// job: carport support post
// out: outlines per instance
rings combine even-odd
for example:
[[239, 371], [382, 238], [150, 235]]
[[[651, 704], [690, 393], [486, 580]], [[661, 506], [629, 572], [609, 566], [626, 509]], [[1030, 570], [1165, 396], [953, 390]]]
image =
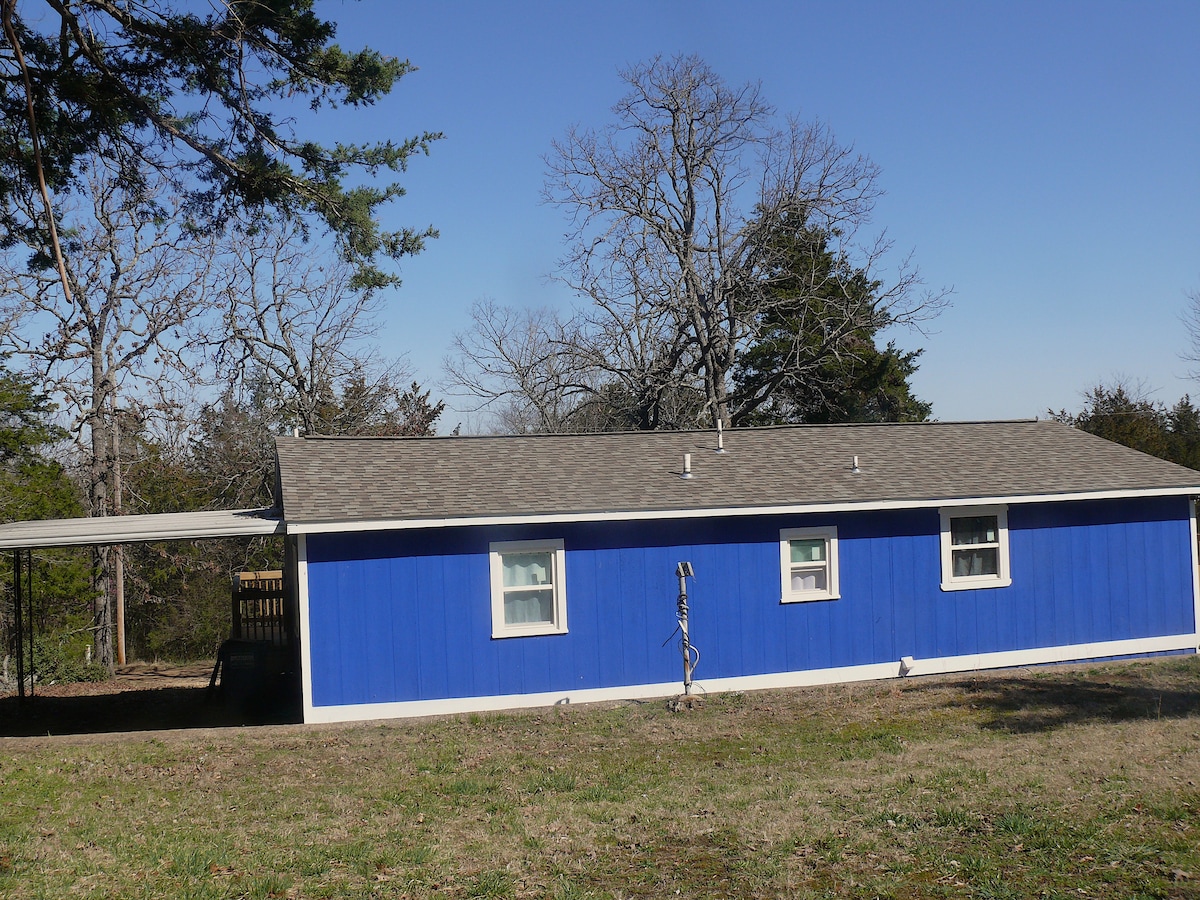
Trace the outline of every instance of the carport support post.
[[34, 601], [32, 581], [33, 570], [32, 557], [32, 549], [26, 549], [26, 558], [25, 573], [28, 601], [28, 612], [27, 623], [29, 635], [29, 676], [30, 680], [29, 691], [30, 697], [34, 695], [35, 667], [34, 645], [35, 639], [35, 626]]
[[116, 632], [116, 664], [122, 666], [126, 664], [125, 623], [124, 560], [123, 551], [123, 545], [114, 546], [114, 581]]
[[18, 692], [18, 697], [21, 702], [25, 700], [24, 671], [24, 657], [22, 607], [21, 550], [15, 549], [13, 556], [13, 586], [14, 608], [14, 625], [16, 632], [16, 657]]

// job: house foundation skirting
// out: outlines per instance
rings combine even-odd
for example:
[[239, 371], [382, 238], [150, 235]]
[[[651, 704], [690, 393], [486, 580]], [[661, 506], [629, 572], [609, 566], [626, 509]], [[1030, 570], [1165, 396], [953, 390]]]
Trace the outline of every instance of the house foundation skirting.
[[[1055, 663], [1176, 652], [1196, 652], [1200, 643], [1197, 633], [923, 659], [910, 657], [888, 663], [697, 680], [694, 685], [699, 694], [812, 686]], [[682, 682], [672, 682], [565, 691], [313, 707], [306, 690], [304, 723], [327, 723], [493, 711], [585, 703], [670, 697], [682, 693]]]

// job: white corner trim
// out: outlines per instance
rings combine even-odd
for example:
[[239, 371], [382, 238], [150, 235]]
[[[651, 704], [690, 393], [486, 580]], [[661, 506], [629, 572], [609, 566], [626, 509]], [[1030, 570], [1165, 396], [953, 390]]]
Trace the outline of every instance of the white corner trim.
[[303, 713], [303, 722], [308, 723], [316, 720], [312, 716], [314, 708], [313, 698], [310, 629], [309, 584], [307, 566], [307, 544], [306, 535], [297, 535], [296, 557], [297, 600], [299, 616]]
[[[899, 658], [895, 662], [713, 679], [695, 682], [697, 688], [711, 693], [801, 687], [1024, 666], [1102, 658], [1199, 649], [1200, 635], [1188, 634], [936, 658], [916, 658], [909, 673]], [[491, 696], [311, 707], [309, 687], [305, 695], [305, 723], [326, 723], [482, 712], [598, 702], [660, 698], [682, 693], [681, 681], [620, 687]]]
[[1200, 634], [1200, 547], [1198, 543], [1200, 536], [1197, 529], [1197, 505], [1200, 501], [1192, 500], [1190, 504], [1190, 519], [1191, 529], [1190, 533], [1194, 608], [1193, 628]]
[[1199, 486], [1193, 487], [1080, 492], [1037, 495], [1007, 495], [987, 497], [950, 499], [935, 498], [835, 503], [813, 503], [743, 507], [680, 509], [583, 511], [566, 513], [468, 516], [447, 518], [308, 521], [288, 520], [286, 528], [288, 534], [381, 531], [450, 527], [621, 521], [663, 520], [778, 515], [823, 514], [860, 511], [920, 509], [987, 505], [1200, 495]]

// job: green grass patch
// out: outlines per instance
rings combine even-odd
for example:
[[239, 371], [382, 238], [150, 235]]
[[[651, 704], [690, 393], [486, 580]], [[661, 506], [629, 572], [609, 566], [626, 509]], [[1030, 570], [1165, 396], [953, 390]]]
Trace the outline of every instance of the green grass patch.
[[1200, 662], [1195, 657], [712, 697], [701, 708], [674, 714], [658, 703], [634, 703], [345, 727], [283, 727], [122, 737], [6, 739], [0, 746], [0, 896], [17, 900], [57, 896], [154, 898], [549, 897], [561, 898], [718, 897], [1200, 897]]

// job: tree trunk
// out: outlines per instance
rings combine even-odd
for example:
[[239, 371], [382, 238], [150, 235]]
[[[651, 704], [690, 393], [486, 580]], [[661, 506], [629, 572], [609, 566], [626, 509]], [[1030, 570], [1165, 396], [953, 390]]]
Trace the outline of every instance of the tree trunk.
[[96, 661], [112, 673], [114, 667], [112, 611], [109, 573], [112, 547], [100, 545], [94, 549], [93, 586], [94, 595], [93, 608], [93, 640]]
[[[89, 421], [91, 448], [91, 458], [89, 462], [89, 514], [95, 518], [109, 515], [111, 464], [109, 425], [104, 414], [105, 400], [111, 386], [94, 360], [93, 369], [95, 391]], [[93, 585], [95, 596], [93, 611], [94, 644], [96, 661], [111, 672], [114, 668], [113, 617], [110, 574], [111, 570], [111, 547], [99, 545], [94, 552]]]

